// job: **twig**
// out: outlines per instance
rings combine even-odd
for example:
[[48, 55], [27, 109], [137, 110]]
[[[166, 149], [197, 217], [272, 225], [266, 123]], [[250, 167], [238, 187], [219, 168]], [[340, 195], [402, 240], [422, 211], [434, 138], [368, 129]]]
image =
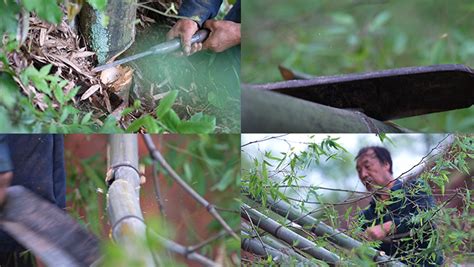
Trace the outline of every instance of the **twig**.
[[179, 19], [187, 19], [191, 20], [196, 21], [198, 20], [188, 17], [175, 15], [169, 14], [145, 5], [140, 3], [136, 3], [135, 5], [137, 5], [139, 7], [144, 8], [159, 14], [164, 16]]
[[220, 231], [220, 232], [213, 236], [212, 236], [205, 240], [197, 244], [192, 246], [188, 246], [187, 249], [188, 251], [192, 251], [192, 252], [196, 251], [205, 246], [222, 237], [228, 233], [225, 231]]
[[237, 210], [227, 209], [219, 207], [216, 206], [216, 208], [215, 206], [216, 210], [225, 212], [234, 213], [240, 214], [241, 213]]
[[278, 138], [283, 137], [289, 134], [282, 134], [282, 135], [267, 137], [269, 138], [265, 138], [261, 140], [252, 141], [247, 143], [243, 145], [241, 145], [241, 149], [242, 148], [248, 145], [260, 142], [268, 141], [269, 140]]
[[189, 186], [174, 170], [167, 162], [162, 155], [156, 148], [150, 135], [144, 133], [143, 137], [147, 147], [153, 159], [159, 162], [160, 164], [179, 185], [198, 202], [205, 207], [210, 214], [218, 221], [229, 234], [238, 240], [240, 240], [240, 238], [230, 227], [220, 215], [215, 208], [215, 206], [202, 197]]
[[196, 261], [206, 266], [219, 266], [215, 262], [208, 258], [198, 253], [191, 251], [188, 250], [188, 248], [173, 241], [165, 238], [153, 231], [148, 228], [147, 228], [150, 234], [160, 242], [162, 243], [164, 247], [173, 252], [177, 254], [183, 255], [185, 258]]
[[157, 175], [157, 165], [155, 161], [153, 161], [152, 168], [153, 168], [152, 173], [153, 171], [153, 185], [157, 203], [158, 205], [160, 214], [164, 217], [166, 217], [166, 213], [165, 212], [164, 207], [161, 196], [159, 182]]

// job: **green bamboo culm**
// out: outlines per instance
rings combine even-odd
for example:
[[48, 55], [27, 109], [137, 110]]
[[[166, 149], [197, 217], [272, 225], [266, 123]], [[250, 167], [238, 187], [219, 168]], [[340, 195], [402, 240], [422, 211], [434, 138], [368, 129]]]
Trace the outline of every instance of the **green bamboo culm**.
[[112, 1], [108, 1], [107, 5], [104, 11], [98, 10], [86, 3], [80, 13], [80, 29], [89, 47], [96, 53], [99, 64], [104, 64], [112, 58], [120, 54], [131, 46], [135, 39], [136, 4], [137, 0], [116, 0]]

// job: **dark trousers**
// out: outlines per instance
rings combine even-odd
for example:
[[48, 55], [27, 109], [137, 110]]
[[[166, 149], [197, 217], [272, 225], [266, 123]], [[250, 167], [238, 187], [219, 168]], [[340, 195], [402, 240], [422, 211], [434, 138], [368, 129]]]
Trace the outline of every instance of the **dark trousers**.
[[30, 253], [27, 251], [21, 251], [23, 252], [1, 253], [0, 254], [0, 267], [32, 267], [36, 266], [36, 262], [34, 256]]

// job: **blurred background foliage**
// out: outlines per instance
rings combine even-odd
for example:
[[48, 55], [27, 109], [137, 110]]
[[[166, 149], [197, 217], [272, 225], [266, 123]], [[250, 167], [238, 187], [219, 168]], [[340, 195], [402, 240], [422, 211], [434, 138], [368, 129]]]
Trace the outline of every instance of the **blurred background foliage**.
[[[353, 73], [403, 67], [439, 64], [464, 64], [474, 68], [474, 2], [467, 0], [444, 1], [372, 0], [314, 1], [303, 1], [264, 0], [244, 2], [242, 14], [243, 18], [242, 33], [244, 40], [242, 48], [242, 81], [248, 83], [262, 83], [282, 80], [277, 68], [280, 64], [317, 76]], [[474, 129], [474, 107], [467, 109], [398, 120], [394, 122], [404, 127], [422, 131], [468, 131]]]

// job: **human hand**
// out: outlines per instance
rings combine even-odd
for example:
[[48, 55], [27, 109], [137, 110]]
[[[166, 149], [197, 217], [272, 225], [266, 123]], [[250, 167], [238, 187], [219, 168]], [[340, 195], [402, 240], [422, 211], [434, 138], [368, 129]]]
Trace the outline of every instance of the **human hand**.
[[13, 172], [9, 171], [10, 172], [4, 172], [0, 173], [0, 206], [2, 206], [5, 200], [6, 196], [6, 190], [10, 184], [13, 176]]
[[241, 40], [240, 23], [236, 23], [231, 21], [223, 20], [208, 20], [204, 23], [204, 27], [210, 30], [209, 36], [203, 44], [203, 49], [208, 49], [214, 52], [221, 52], [229, 48], [239, 44]]
[[202, 44], [200, 43], [191, 44], [191, 39], [193, 35], [197, 32], [199, 28], [197, 23], [195, 21], [188, 19], [179, 19], [176, 23], [172, 28], [167, 34], [167, 40], [173, 39], [177, 37], [181, 37], [182, 48], [185, 55], [188, 56], [202, 49]]
[[366, 235], [367, 239], [372, 241], [375, 240], [382, 240], [387, 237], [390, 232], [393, 229], [391, 229], [393, 222], [389, 221], [382, 224], [367, 228], [365, 232], [365, 237]]

